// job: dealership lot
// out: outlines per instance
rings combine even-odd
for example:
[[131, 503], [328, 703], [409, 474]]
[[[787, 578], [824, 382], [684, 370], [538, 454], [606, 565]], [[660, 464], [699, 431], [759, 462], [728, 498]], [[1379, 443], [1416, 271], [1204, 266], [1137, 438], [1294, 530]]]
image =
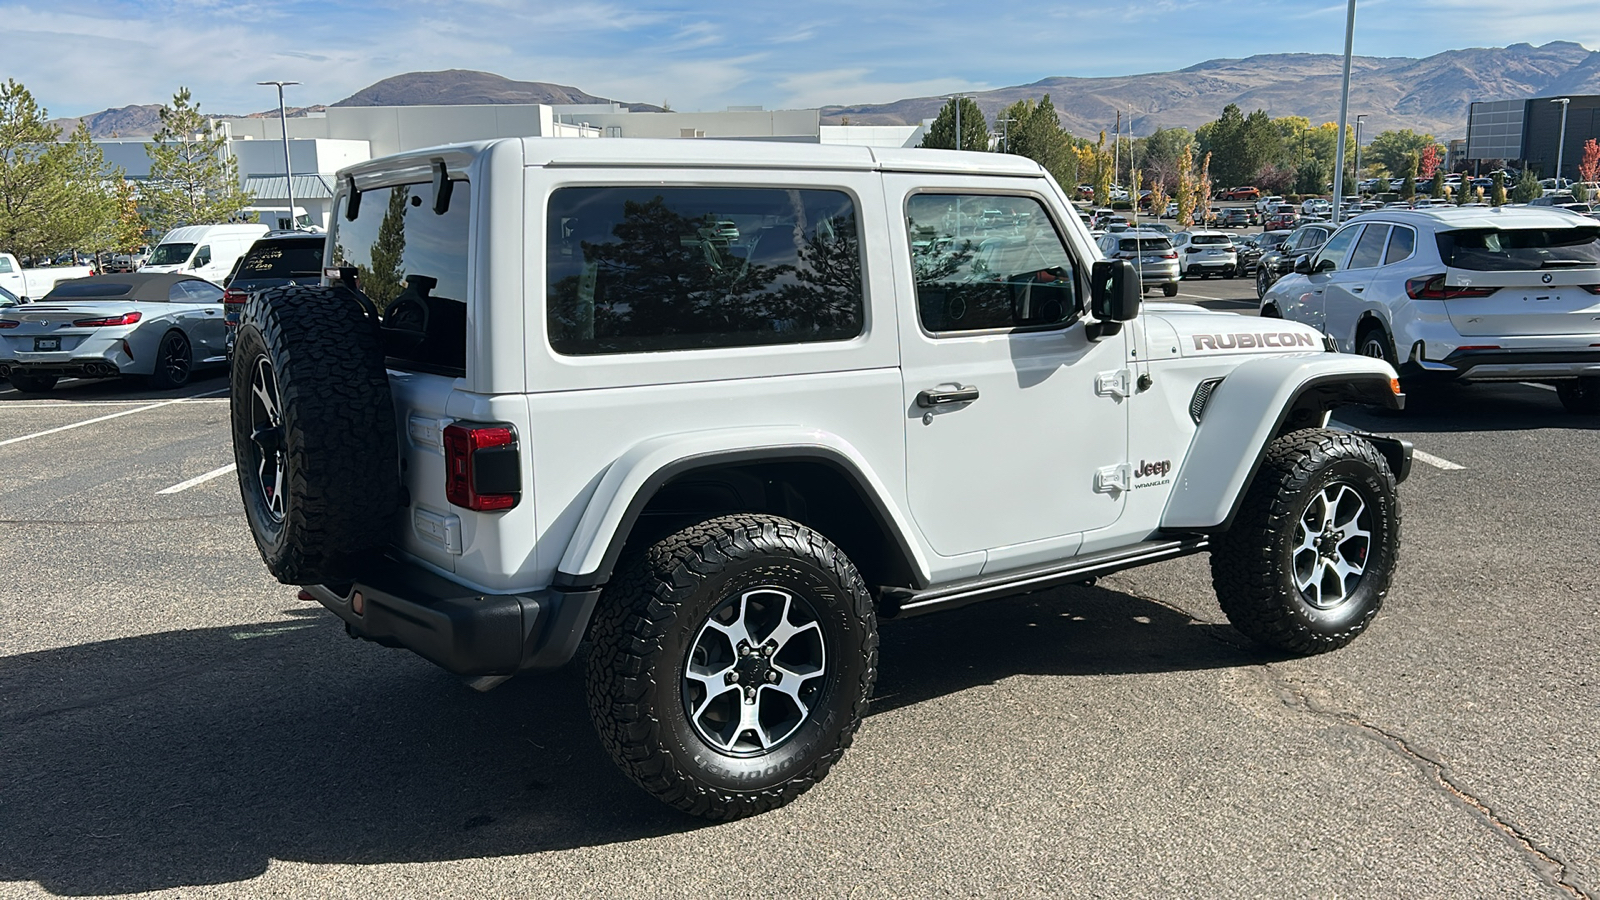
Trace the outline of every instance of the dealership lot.
[[[576, 671], [516, 679], [484, 695], [408, 653], [349, 642], [335, 618], [267, 577], [237, 506], [223, 378], [210, 375], [177, 392], [138, 392], [100, 382], [64, 382], [48, 400], [0, 395], [0, 716], [0, 897], [170, 892], [172, 896], [1169, 896], [1600, 896], [1599, 641], [1593, 568], [1600, 422], [1565, 415], [1552, 392], [1523, 384], [1450, 391], [1402, 417], [1344, 413], [1342, 423], [1414, 440], [1419, 464], [1402, 489], [1405, 546], [1394, 593], [1369, 633], [1337, 653], [1299, 661], [1262, 656], [1225, 624], [1201, 557], [884, 627], [879, 697], [852, 750], [825, 783], [791, 806], [755, 819], [715, 826], [677, 815], [640, 792], [609, 763], [587, 721]], [[1177, 300], [1247, 314], [1256, 308], [1251, 281], [1184, 282]]]

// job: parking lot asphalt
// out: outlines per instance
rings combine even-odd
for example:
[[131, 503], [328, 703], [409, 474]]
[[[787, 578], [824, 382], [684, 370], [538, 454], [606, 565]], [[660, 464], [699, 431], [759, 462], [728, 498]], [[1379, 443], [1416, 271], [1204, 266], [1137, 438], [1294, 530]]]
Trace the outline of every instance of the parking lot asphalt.
[[[1304, 660], [1263, 655], [1228, 626], [1212, 595], [1204, 556], [884, 627], [878, 696], [853, 748], [825, 782], [786, 809], [721, 826], [681, 817], [635, 789], [607, 760], [587, 720], [576, 670], [516, 679], [484, 695], [409, 653], [348, 640], [336, 619], [266, 575], [239, 509], [220, 377], [167, 393], [138, 392], [102, 382], [66, 382], [46, 401], [0, 390], [0, 776], [0, 895], [243, 897], [1184, 896], [1600, 897], [1600, 666], [1594, 570], [1599, 422], [1565, 415], [1551, 392], [1523, 384], [1442, 392], [1404, 415], [1341, 413], [1343, 425], [1404, 435], [1440, 464], [1419, 462], [1401, 490], [1405, 539], [1395, 588], [1370, 632], [1342, 651]], [[1254, 311], [1249, 280], [1186, 282], [1177, 299], [1232, 312]]]

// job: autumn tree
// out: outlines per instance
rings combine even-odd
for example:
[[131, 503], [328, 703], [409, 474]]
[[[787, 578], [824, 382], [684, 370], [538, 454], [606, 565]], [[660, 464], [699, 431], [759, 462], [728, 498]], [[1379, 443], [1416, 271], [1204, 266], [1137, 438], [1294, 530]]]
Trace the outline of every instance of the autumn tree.
[[1175, 199], [1177, 204], [1177, 225], [1185, 229], [1192, 227], [1195, 205], [1194, 201], [1195, 181], [1193, 174], [1193, 145], [1184, 145], [1180, 153]]
[[1419, 154], [1418, 173], [1421, 180], [1432, 180], [1439, 169], [1442, 161], [1437, 144], [1429, 144], [1422, 148]]
[[1114, 159], [1111, 151], [1106, 149], [1106, 134], [1103, 129], [1099, 135], [1099, 140], [1094, 146], [1095, 165], [1092, 182], [1095, 194], [1094, 202], [1098, 206], [1107, 206], [1110, 202], [1110, 193], [1113, 180], [1113, 167]]
[[237, 162], [228, 150], [226, 135], [201, 113], [187, 88], [181, 87], [170, 104], [159, 111], [161, 126], [146, 149], [151, 162], [144, 198], [148, 224], [159, 233], [181, 225], [221, 223], [238, 216], [253, 198], [240, 187]]
[[[951, 98], [944, 106], [928, 129], [919, 147], [933, 149], [958, 149], [966, 151], [989, 151], [989, 136], [987, 120], [978, 104], [970, 97]], [[960, 120], [959, 139], [957, 131], [958, 107]]]
[[120, 169], [107, 175], [102, 156], [82, 122], [67, 141], [60, 141], [61, 129], [49, 123], [47, 112], [23, 85], [10, 79], [0, 89], [0, 248], [20, 255], [39, 256], [70, 248], [97, 248], [94, 239], [114, 210], [114, 198], [105, 183], [122, 181]]
[[1200, 172], [1194, 186], [1195, 194], [1195, 206], [1198, 213], [1198, 221], [1203, 225], [1208, 224], [1212, 221], [1211, 202], [1213, 183], [1210, 170], [1212, 156], [1209, 152], [1203, 156]]
[[1507, 203], [1507, 193], [1505, 185], [1504, 173], [1496, 171], [1492, 176], [1491, 197], [1491, 204], [1496, 207], [1502, 206]]

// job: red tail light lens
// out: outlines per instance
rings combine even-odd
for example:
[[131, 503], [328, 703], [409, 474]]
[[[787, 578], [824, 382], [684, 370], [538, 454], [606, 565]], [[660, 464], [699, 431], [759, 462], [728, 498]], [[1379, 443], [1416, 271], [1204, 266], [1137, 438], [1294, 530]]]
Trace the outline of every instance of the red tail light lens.
[[[1600, 295], [1600, 284], [1594, 284], [1592, 285], [1580, 285], [1579, 287], [1583, 290], [1591, 294]], [[0, 327], [5, 327], [1, 323]]]
[[1498, 291], [1498, 287], [1445, 286], [1445, 274], [1408, 279], [1406, 283], [1406, 294], [1413, 299], [1445, 300], [1486, 297]]
[[248, 298], [248, 293], [242, 290], [229, 288], [224, 291], [223, 303], [231, 305], [241, 305], [245, 303]]
[[511, 427], [503, 425], [481, 425], [457, 422], [447, 427], [443, 434], [446, 462], [446, 495], [451, 504], [477, 511], [495, 511], [513, 508], [520, 499], [520, 466], [516, 434]]
[[7, 329], [19, 327], [21, 323], [13, 320], [0, 320], [0, 329]]
[[72, 323], [74, 327], [108, 327], [125, 326], [135, 324], [142, 320], [142, 314], [138, 312], [130, 312], [119, 316], [92, 318], [76, 320]]

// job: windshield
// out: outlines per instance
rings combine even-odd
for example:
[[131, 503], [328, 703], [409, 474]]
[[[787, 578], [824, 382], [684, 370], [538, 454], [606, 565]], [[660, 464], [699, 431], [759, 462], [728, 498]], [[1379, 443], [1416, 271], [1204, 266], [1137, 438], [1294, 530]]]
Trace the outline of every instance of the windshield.
[[1476, 229], [1440, 232], [1436, 237], [1441, 258], [1447, 267], [1480, 271], [1535, 270], [1545, 268], [1600, 267], [1600, 225], [1545, 229]]
[[195, 247], [194, 243], [163, 243], [157, 247], [147, 262], [148, 265], [179, 265], [188, 260]]

